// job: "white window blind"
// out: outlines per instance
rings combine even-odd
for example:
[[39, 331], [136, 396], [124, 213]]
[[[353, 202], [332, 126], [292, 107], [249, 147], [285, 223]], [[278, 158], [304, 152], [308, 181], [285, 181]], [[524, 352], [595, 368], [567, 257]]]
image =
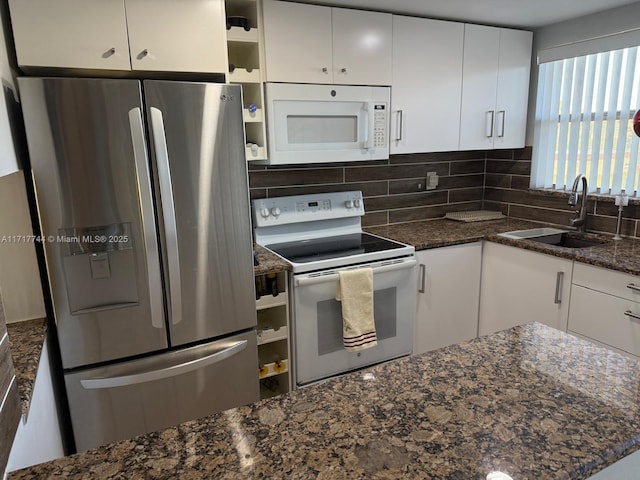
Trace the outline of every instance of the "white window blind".
[[547, 188], [559, 190], [570, 188], [576, 175], [582, 173], [587, 176], [590, 192], [605, 194], [617, 194], [624, 192], [630, 195], [637, 195], [640, 170], [638, 159], [638, 137], [633, 133], [632, 120], [639, 105], [640, 68], [639, 47], [633, 47], [555, 61], [542, 64], [539, 68], [538, 88], [535, 123], [531, 186], [535, 188]]

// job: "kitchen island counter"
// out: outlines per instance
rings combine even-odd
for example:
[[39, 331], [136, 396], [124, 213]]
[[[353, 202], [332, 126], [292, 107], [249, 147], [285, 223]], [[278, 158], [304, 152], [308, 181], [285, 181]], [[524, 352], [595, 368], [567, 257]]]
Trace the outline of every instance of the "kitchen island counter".
[[515, 480], [546, 478], [561, 479], [584, 479], [640, 447], [640, 371], [638, 362], [538, 323], [515, 328], [417, 356], [400, 359], [340, 377], [290, 393], [153, 433], [9, 474], [9, 480], [54, 478], [77, 479], [210, 479], [403, 479], [458, 478], [484, 480], [491, 471], [502, 471]]

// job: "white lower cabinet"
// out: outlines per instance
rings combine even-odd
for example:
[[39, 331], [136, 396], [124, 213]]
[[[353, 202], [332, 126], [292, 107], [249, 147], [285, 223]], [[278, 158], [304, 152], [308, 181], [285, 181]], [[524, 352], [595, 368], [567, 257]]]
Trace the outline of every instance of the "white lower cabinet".
[[573, 261], [566, 259], [485, 241], [483, 253], [479, 321], [479, 335], [485, 335], [515, 326], [533, 322], [540, 322], [563, 331], [567, 330], [567, 323]]
[[593, 266], [575, 263], [568, 324], [569, 331], [620, 351], [640, 357], [640, 277]]
[[480, 294], [480, 275], [482, 252], [482, 242], [424, 250], [416, 253], [420, 264], [419, 289], [413, 349], [414, 354], [420, 353], [471, 339], [477, 336], [479, 294]]
[[257, 314], [258, 356], [259, 360], [258, 375], [260, 382], [260, 395], [263, 399], [291, 391], [291, 371], [290, 356], [289, 313], [287, 283], [287, 272], [261, 274], [256, 276], [256, 292], [259, 297], [256, 301]]

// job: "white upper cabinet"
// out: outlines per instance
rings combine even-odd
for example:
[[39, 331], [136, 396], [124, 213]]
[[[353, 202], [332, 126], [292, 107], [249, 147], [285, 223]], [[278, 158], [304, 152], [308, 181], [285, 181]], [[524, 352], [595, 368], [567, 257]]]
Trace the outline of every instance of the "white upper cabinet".
[[132, 69], [152, 71], [216, 72], [225, 72], [227, 55], [224, 4], [222, 0], [126, 0], [126, 8]]
[[263, 24], [265, 43], [265, 58], [267, 82], [333, 83], [331, 8], [321, 6], [266, 0], [263, 4]]
[[464, 38], [463, 81], [459, 149], [464, 150], [503, 148], [519, 148], [524, 146], [531, 58], [532, 32], [466, 24]]
[[332, 8], [333, 44], [333, 82], [337, 84], [370, 85], [391, 85], [392, 79], [392, 15], [384, 13]]
[[263, 5], [265, 50], [267, 81], [367, 85], [391, 85], [392, 27], [392, 16], [386, 13], [370, 12], [269, 0], [265, 0]]
[[400, 16], [393, 16], [393, 62], [391, 140], [390, 151], [397, 154], [406, 153], [448, 151], [458, 150], [459, 139], [463, 52], [464, 24], [452, 22]]
[[18, 64], [23, 67], [43, 67], [95, 69], [131, 70], [124, 0], [10, 0], [9, 5]]
[[42, 67], [113, 70], [179, 71], [184, 72], [225, 73], [227, 59], [225, 21], [223, 0], [94, 0], [10, 0], [10, 11], [18, 62], [21, 67]]

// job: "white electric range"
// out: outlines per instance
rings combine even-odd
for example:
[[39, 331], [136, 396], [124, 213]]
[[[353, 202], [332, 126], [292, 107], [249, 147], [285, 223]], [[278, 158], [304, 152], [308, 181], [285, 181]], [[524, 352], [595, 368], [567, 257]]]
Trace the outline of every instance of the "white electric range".
[[[416, 263], [414, 247], [364, 232], [361, 225], [361, 218], [364, 214], [364, 203], [361, 191], [351, 191], [260, 199], [253, 201], [255, 241], [290, 263], [293, 274], [290, 278], [294, 372], [295, 383], [299, 386], [366, 366], [406, 355], [411, 353], [416, 300]], [[366, 268], [373, 268], [374, 316], [378, 340], [378, 346], [357, 352], [349, 352], [343, 349], [341, 304], [335, 298], [340, 270]]]

